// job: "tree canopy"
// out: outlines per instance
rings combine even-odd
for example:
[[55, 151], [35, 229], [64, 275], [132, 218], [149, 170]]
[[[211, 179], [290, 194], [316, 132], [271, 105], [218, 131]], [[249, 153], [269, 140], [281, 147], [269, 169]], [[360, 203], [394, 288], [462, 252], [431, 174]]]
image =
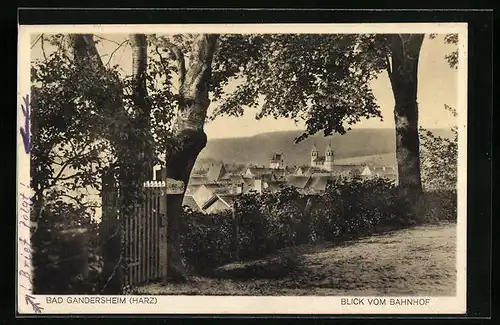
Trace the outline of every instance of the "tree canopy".
[[[354, 124], [363, 118], [382, 117], [369, 83], [385, 66], [384, 46], [384, 38], [374, 35], [342, 34], [317, 34], [303, 35], [291, 34], [269, 35], [222, 35], [213, 61], [213, 98], [218, 104], [210, 118], [215, 118], [220, 115], [242, 116], [245, 106], [261, 108], [256, 118], [267, 116], [282, 117], [305, 121], [306, 130], [296, 141], [301, 140], [322, 130], [326, 136], [335, 133], [343, 134]], [[235, 88], [227, 90], [230, 82], [236, 84]]]

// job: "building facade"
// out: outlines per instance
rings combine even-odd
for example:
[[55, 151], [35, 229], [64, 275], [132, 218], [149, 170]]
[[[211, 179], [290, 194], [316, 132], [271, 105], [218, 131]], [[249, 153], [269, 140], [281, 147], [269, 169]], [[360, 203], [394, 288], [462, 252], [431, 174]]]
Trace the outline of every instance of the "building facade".
[[269, 168], [274, 169], [283, 169], [285, 168], [284, 163], [283, 153], [273, 153], [273, 154], [270, 160], [269, 167]]
[[318, 150], [314, 144], [311, 153], [311, 158], [310, 167], [319, 168], [323, 170], [329, 171], [333, 171], [335, 162], [335, 157], [333, 149], [332, 149], [330, 144], [329, 144], [326, 149], [324, 155], [320, 155]]

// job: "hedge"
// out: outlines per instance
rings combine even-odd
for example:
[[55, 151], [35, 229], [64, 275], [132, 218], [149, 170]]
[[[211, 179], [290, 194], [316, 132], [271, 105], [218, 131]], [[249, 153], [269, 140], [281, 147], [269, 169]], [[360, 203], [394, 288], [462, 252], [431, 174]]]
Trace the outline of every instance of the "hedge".
[[[241, 195], [236, 201], [234, 210], [216, 214], [204, 214], [187, 209], [183, 210], [182, 248], [186, 264], [198, 271], [203, 272], [230, 261], [260, 257], [284, 247], [320, 241], [341, 241], [347, 238], [353, 238], [374, 233], [381, 230], [402, 228], [414, 224], [410, 214], [406, 212], [405, 205], [399, 198], [396, 187], [392, 181], [380, 178], [364, 180], [359, 178], [340, 179], [333, 183], [328, 184], [326, 191], [320, 194], [312, 195], [301, 194], [295, 188], [287, 187], [275, 193], [252, 193]], [[452, 191], [432, 192], [426, 196], [429, 219], [453, 220], [456, 216], [456, 194]]]

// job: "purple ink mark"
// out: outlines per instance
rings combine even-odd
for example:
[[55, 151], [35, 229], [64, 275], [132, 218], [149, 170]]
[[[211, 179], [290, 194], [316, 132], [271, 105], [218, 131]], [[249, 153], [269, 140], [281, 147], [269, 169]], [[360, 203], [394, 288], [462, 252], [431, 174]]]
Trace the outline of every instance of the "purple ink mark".
[[36, 298], [30, 295], [26, 294], [25, 297], [26, 304], [31, 305], [35, 313], [40, 314], [41, 312], [44, 308], [40, 306], [40, 302], [36, 302]]
[[23, 97], [24, 104], [25, 105], [21, 104], [21, 108], [24, 116], [25, 118], [24, 125], [25, 126], [20, 128], [20, 132], [23, 139], [24, 148], [26, 154], [29, 154], [31, 149], [30, 132], [30, 106], [29, 95], [27, 95]]

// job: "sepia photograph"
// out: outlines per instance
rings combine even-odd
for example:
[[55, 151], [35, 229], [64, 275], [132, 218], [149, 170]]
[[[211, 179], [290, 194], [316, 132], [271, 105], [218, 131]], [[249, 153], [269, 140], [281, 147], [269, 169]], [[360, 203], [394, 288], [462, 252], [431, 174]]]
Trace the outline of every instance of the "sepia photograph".
[[[60, 26], [21, 26], [19, 52], [18, 167], [18, 263], [21, 270], [18, 281], [20, 305], [36, 313], [58, 313], [93, 308], [157, 312], [257, 312], [287, 312], [286, 308], [311, 299], [335, 297], [339, 302], [303, 302], [303, 306], [314, 304], [318, 312], [342, 313], [342, 308], [364, 307], [371, 313], [394, 313], [396, 309], [439, 313], [456, 308], [465, 313], [465, 227], [467, 100], [467, 24], [330, 24], [250, 25]], [[159, 306], [165, 296], [182, 304]], [[449, 301], [441, 309], [437, 301]]]

